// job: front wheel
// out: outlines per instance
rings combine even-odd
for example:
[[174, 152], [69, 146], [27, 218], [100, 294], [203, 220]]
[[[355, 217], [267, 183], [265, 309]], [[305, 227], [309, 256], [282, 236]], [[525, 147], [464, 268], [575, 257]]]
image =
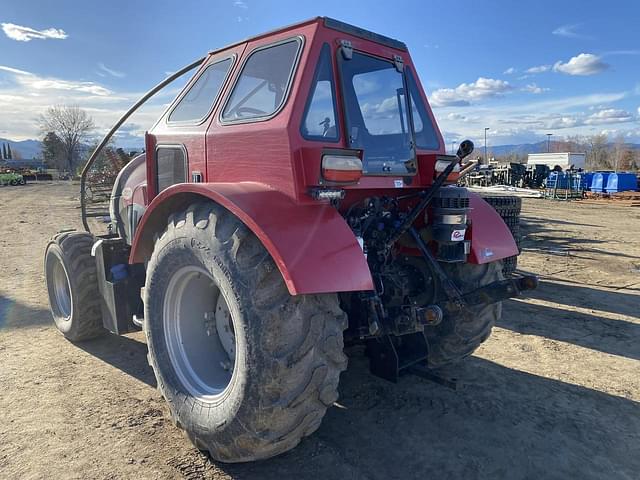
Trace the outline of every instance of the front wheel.
[[267, 458], [289, 450], [318, 428], [327, 408], [336, 400], [339, 375], [346, 367], [346, 358], [343, 352], [343, 331], [347, 324], [345, 312], [340, 311], [336, 294], [290, 296], [275, 264], [259, 240], [231, 213], [213, 203], [198, 203], [171, 217], [166, 230], [157, 240], [148, 266], [145, 292], [145, 329], [149, 350], [149, 360], [176, 424], [185, 429], [194, 444], [217, 460], [227, 462], [243, 462]]
[[68, 339], [74, 342], [91, 339], [107, 332], [103, 327], [96, 264], [95, 260], [91, 255], [91, 249], [95, 239], [90, 233], [69, 231], [57, 234], [48, 244], [45, 253], [44, 266], [46, 283], [52, 315], [57, 329]]
[[[428, 366], [435, 369], [456, 363], [470, 355], [489, 337], [493, 326], [501, 318], [502, 308], [502, 302], [488, 305], [478, 305], [470, 307], [462, 312], [454, 315], [447, 313], [439, 325], [425, 329], [429, 347], [428, 354]], [[448, 275], [463, 293], [468, 293], [481, 287], [503, 279], [503, 265], [500, 261], [480, 265], [465, 263], [444, 264], [443, 267]]]

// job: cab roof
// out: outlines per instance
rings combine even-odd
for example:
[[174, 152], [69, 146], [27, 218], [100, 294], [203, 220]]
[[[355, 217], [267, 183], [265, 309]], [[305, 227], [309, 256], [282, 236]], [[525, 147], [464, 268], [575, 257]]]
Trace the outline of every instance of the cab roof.
[[213, 50], [209, 52], [211, 54], [245, 43], [270, 36], [300, 27], [314, 23], [318, 23], [326, 28], [349, 34], [363, 39], [372, 41], [398, 50], [407, 51], [407, 47], [405, 43], [389, 37], [328, 17], [321, 16], [313, 18], [273, 30], [251, 37], [242, 40], [218, 49]]

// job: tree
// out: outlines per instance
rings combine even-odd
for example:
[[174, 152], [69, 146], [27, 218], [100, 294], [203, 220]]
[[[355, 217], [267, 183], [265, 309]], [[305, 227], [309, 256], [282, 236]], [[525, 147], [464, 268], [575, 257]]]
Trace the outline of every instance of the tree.
[[613, 156], [614, 166], [614, 170], [617, 171], [624, 168], [622, 164], [623, 162], [623, 158], [626, 148], [624, 137], [622, 135], [618, 135], [614, 141]]
[[608, 147], [607, 149], [608, 138], [606, 134], [599, 133], [588, 137], [587, 141], [589, 150], [587, 153], [587, 166], [591, 169], [610, 168]]
[[4, 143], [2, 144], [2, 148], [1, 159], [3, 159], [4, 160], [8, 158], [7, 156], [6, 143]]
[[51, 168], [63, 169], [66, 168], [66, 158], [64, 152], [64, 147], [63, 143], [57, 135], [53, 132], [48, 132], [42, 140], [42, 153], [43, 161]]
[[41, 115], [39, 122], [40, 126], [42, 132], [53, 132], [60, 140], [62, 145], [64, 158], [66, 162], [66, 166], [70, 172], [74, 171], [74, 162], [78, 155], [78, 148], [89, 135], [95, 126], [90, 116], [83, 110], [76, 106], [55, 106], [48, 109], [45, 114]]
[[7, 143], [7, 158], [11, 160], [13, 159], [13, 157], [11, 149], [10, 144]]

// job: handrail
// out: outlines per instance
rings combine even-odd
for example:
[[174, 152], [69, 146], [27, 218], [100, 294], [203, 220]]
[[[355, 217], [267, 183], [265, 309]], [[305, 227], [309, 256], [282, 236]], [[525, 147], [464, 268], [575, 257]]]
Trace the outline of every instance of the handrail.
[[86, 231], [90, 233], [90, 229], [87, 221], [85, 191], [86, 193], [86, 178], [90, 169], [100, 153], [110, 140], [113, 135], [132, 114], [150, 98], [173, 81], [194, 68], [202, 64], [207, 57], [205, 56], [195, 61], [169, 76], [146, 93], [125, 113], [111, 129], [96, 148], [90, 157], [82, 170], [80, 182], [80, 196], [82, 223]]

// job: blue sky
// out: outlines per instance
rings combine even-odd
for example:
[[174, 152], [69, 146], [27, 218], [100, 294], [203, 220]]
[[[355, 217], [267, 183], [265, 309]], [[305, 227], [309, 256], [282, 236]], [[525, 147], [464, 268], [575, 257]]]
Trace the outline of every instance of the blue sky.
[[[490, 145], [539, 141], [552, 132], [557, 138], [576, 134], [587, 135], [602, 132], [640, 143], [640, 2], [636, 0], [511, 2], [505, 1], [406, 1], [382, 2], [321, 0], [316, 2], [237, 0], [211, 1], [128, 1], [90, 2], [30, 0], [3, 0], [0, 13], [0, 136], [18, 140], [38, 137], [36, 117], [52, 104], [76, 104], [87, 109], [103, 132], [145, 91], [171, 72], [211, 50], [252, 35], [318, 15], [327, 15], [407, 42], [447, 143], [467, 137], [482, 143], [483, 127], [489, 127]], [[126, 125], [121, 140], [132, 141], [148, 127], [176, 93], [177, 86], [164, 94]]]

